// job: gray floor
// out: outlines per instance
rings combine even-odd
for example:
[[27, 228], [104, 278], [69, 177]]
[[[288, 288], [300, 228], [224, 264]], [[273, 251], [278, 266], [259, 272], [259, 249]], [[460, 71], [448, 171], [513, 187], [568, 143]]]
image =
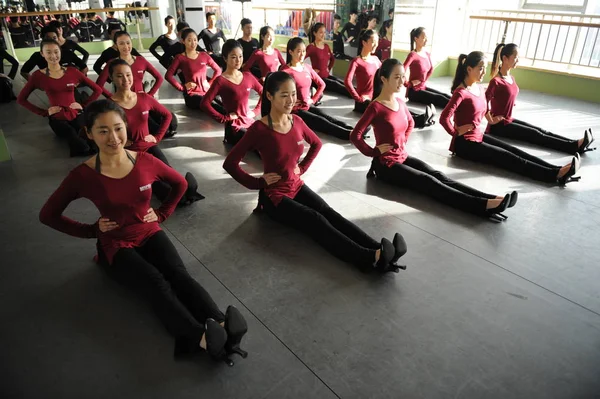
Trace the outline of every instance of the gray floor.
[[[516, 189], [521, 195], [507, 222], [497, 224], [447, 207], [421, 196], [364, 178], [370, 162], [349, 144], [320, 134], [325, 145], [304, 180], [335, 208], [377, 238], [399, 231], [406, 237], [410, 250], [403, 260], [410, 268], [401, 274], [365, 275], [329, 255], [308, 238], [253, 213], [257, 195], [236, 183], [221, 168], [227, 149], [222, 144], [222, 127], [202, 114], [186, 109], [177, 93], [166, 84], [160, 90], [160, 99], [181, 118], [179, 135], [161, 145], [179, 172], [194, 171], [207, 199], [184, 209], [178, 209], [164, 225], [191, 271], [225, 309], [227, 303], [239, 306], [251, 326], [244, 345], [251, 355], [230, 368], [204, 357], [177, 362], [172, 359], [172, 340], [143, 302], [110, 280], [92, 261], [94, 242], [74, 239], [42, 226], [36, 217], [44, 201], [80, 159], [69, 159], [66, 144], [55, 139], [45, 121], [13, 103], [0, 106], [1, 123], [14, 159], [0, 165], [2, 220], [0, 227], [2, 240], [0, 286], [1, 397], [6, 398], [518, 398], [600, 398], [600, 160], [599, 151], [583, 155], [582, 180], [565, 188], [549, 186], [497, 169], [452, 158], [447, 152], [449, 137], [439, 125], [412, 133], [408, 151], [457, 179], [488, 192], [501, 194]], [[578, 138], [591, 125], [600, 137], [600, 106], [522, 90], [515, 112], [517, 117]], [[326, 96], [323, 109], [354, 122], [350, 101]], [[67, 214], [91, 222], [99, 215], [89, 202], [74, 202]], [[529, 145], [518, 145], [548, 160], [562, 164], [569, 162], [569, 156]], [[259, 160], [250, 154], [247, 168], [259, 172]], [[443, 89], [450, 85], [448, 78], [434, 80], [434, 86]]]

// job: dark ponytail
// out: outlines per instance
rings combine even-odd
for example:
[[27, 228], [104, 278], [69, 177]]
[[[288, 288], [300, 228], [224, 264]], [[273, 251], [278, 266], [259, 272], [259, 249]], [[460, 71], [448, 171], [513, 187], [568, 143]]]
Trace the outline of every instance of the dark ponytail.
[[483, 52], [477, 51], [473, 51], [467, 55], [461, 54], [458, 59], [458, 63], [452, 85], [451, 92], [453, 92], [460, 84], [464, 82], [467, 74], [467, 67], [475, 68], [482, 60], [485, 60], [485, 56]]
[[309, 39], [309, 43], [311, 43], [311, 44], [315, 42], [315, 36], [319, 29], [321, 28], [325, 28], [325, 24], [320, 22], [313, 24], [308, 35]]
[[303, 39], [298, 37], [293, 37], [295, 38], [290, 39], [287, 44], [286, 55], [286, 64], [290, 64], [292, 60], [292, 55], [291, 57], [290, 52], [296, 50], [299, 45], [304, 43]]
[[411, 51], [415, 50], [415, 40], [422, 34], [425, 29], [424, 27], [419, 27], [411, 30], [410, 35], [410, 49]]
[[363, 42], [367, 42], [377, 33], [373, 30], [369, 29], [370, 30], [364, 30], [360, 33], [359, 38], [359, 43], [357, 52], [357, 56], [360, 57], [362, 53], [363, 46]]
[[387, 29], [391, 26], [393, 25], [393, 20], [391, 19], [384, 21], [380, 29], [379, 34], [380, 37], [386, 37], [387, 35]]
[[398, 65], [402, 65], [402, 63], [396, 59], [392, 58], [388, 58], [390, 59], [385, 60], [382, 65], [377, 72], [374, 77], [373, 84], [373, 100], [378, 97], [381, 93], [383, 86], [382, 77], [389, 79], [394, 68]]
[[271, 101], [268, 99], [267, 94], [268, 92], [273, 97], [278, 92], [282, 84], [290, 80], [296, 84], [292, 76], [285, 72], [278, 71], [271, 73], [267, 74], [264, 84], [263, 91], [261, 97], [261, 116], [263, 117], [269, 114], [271, 110]]
[[259, 49], [262, 49], [264, 44], [264, 40], [263, 37], [267, 34], [269, 30], [271, 30], [273, 29], [269, 26], [264, 26], [260, 29], [259, 34]]
[[118, 104], [111, 100], [104, 99], [102, 100], [98, 100], [93, 102], [87, 106], [84, 111], [84, 119], [85, 127], [88, 133], [91, 133], [91, 130], [96, 120], [100, 115], [105, 114], [109, 112], [116, 112], [121, 118], [127, 127], [127, 118], [125, 112]]
[[493, 77], [500, 72], [500, 68], [502, 64], [502, 57], [509, 57], [517, 51], [518, 47], [516, 44], [512, 43], [507, 44], [499, 43], [494, 51], [493, 59], [490, 74], [490, 76]]

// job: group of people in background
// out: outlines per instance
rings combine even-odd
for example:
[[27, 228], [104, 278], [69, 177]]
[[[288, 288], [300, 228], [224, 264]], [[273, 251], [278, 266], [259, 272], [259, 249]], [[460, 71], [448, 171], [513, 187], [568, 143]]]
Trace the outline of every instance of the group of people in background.
[[[367, 177], [418, 192], [452, 207], [498, 221], [506, 221], [505, 211], [517, 204], [518, 193], [485, 193], [452, 179], [409, 153], [407, 143], [415, 128], [433, 125], [436, 107], [442, 110], [439, 122], [451, 137], [450, 150], [461, 158], [497, 166], [539, 181], [562, 185], [574, 180], [584, 154], [593, 142], [591, 128], [578, 140], [569, 139], [511, 117], [519, 86], [510, 71], [517, 66], [519, 54], [516, 44], [498, 45], [491, 66], [492, 79], [486, 91], [481, 84], [488, 63], [483, 53], [477, 51], [460, 56], [450, 92], [433, 90], [428, 83], [434, 67], [426, 47], [428, 34], [422, 26], [410, 31], [411, 51], [403, 63], [378, 46], [385, 40], [391, 42], [391, 22], [383, 24], [379, 35], [372, 25], [357, 31], [356, 13], [351, 13], [350, 22], [337, 34], [346, 42], [356, 43], [358, 55], [351, 60], [345, 80], [332, 75], [333, 63], [344, 54], [326, 44], [324, 24], [311, 25], [309, 45], [298, 37], [288, 40], [285, 57], [274, 46], [275, 32], [268, 26], [260, 28], [258, 40], [252, 37], [252, 21], [242, 20], [242, 38], [228, 40], [215, 25], [214, 14], [207, 13], [208, 27], [199, 33], [171, 17], [164, 19], [167, 30], [149, 49], [166, 70], [164, 77], [133, 47], [129, 34], [115, 25], [108, 33], [114, 44], [101, 55], [93, 69], [100, 75], [95, 83], [86, 77], [87, 66], [75, 60], [77, 48], [62, 37], [61, 27], [46, 26], [39, 54], [31, 63], [39, 69], [25, 72], [26, 83], [17, 102], [39, 116], [47, 117], [53, 133], [68, 140], [71, 155], [90, 157], [74, 169], [50, 197], [40, 213], [41, 221], [54, 229], [77, 237], [97, 239], [98, 260], [112, 277], [142, 291], [174, 338], [176, 355], [204, 349], [215, 358], [228, 361], [231, 353], [246, 354], [239, 346], [248, 326], [235, 306], [222, 313], [207, 291], [189, 275], [174, 246], [159, 226], [177, 208], [204, 198], [198, 191], [198, 181], [188, 172], [184, 177], [174, 170], [158, 146], [162, 139], [177, 134], [177, 118], [153, 97], [165, 80], [181, 93], [187, 107], [205, 112], [224, 126], [224, 140], [231, 147], [222, 167], [246, 188], [259, 191], [257, 209], [276, 221], [307, 234], [334, 256], [363, 270], [384, 273], [406, 269], [397, 263], [408, 247], [400, 232], [390, 238], [371, 236], [338, 213], [304, 183], [301, 177], [319, 154], [322, 143], [315, 131], [350, 142], [364, 155], [373, 159]], [[353, 126], [319, 108], [324, 91], [354, 100], [354, 110], [361, 117]], [[536, 144], [574, 155], [567, 165], [552, 165], [503, 141], [505, 137]], [[89, 198], [103, 216], [94, 224], [84, 224], [65, 217], [62, 212], [77, 198]], [[239, 166], [246, 153], [258, 153], [265, 171], [257, 178]], [[46, 92], [50, 105], [46, 110], [31, 103], [27, 98], [36, 89]], [[80, 100], [77, 88], [86, 85], [93, 93]], [[425, 104], [424, 114], [408, 110], [411, 103]], [[162, 202], [158, 209], [149, 205], [153, 193]], [[147, 71], [155, 82], [145, 86], [143, 76]], [[260, 97], [255, 107], [250, 107], [251, 92]], [[364, 140], [371, 131], [375, 145]], [[111, 81], [112, 92], [104, 86]], [[310, 148], [303, 157], [306, 142]]]

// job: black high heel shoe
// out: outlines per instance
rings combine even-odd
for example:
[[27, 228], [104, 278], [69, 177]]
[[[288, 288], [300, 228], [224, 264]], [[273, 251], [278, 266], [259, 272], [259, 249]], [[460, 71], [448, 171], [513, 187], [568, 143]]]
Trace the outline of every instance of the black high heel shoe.
[[517, 202], [518, 198], [518, 192], [516, 191], [512, 191], [510, 194], [510, 200], [508, 206], [508, 208], [511, 208], [515, 206]]
[[181, 206], [185, 206], [200, 200], [205, 199], [204, 196], [197, 192], [198, 186], [197, 180], [195, 178], [190, 172], [186, 172], [185, 179], [188, 183], [188, 187], [184, 195], [180, 201], [178, 205]]
[[566, 186], [567, 183], [574, 181], [579, 181], [581, 177], [574, 177], [578, 170], [580, 166], [580, 157], [577, 153], [573, 158], [569, 169], [565, 175], [560, 178], [557, 178], [557, 181], [560, 186]]
[[233, 366], [233, 362], [227, 357], [227, 353], [225, 347], [228, 337], [225, 328], [213, 319], [211, 318], [206, 320], [205, 327], [206, 352], [216, 361], [225, 361], [229, 366]]
[[375, 267], [379, 272], [384, 273], [392, 271], [398, 272], [398, 266], [392, 264], [392, 260], [394, 259], [396, 252], [394, 245], [386, 238], [382, 238], [381, 243], [380, 259], [376, 262]]
[[507, 209], [511, 200], [511, 194], [506, 194], [502, 201], [497, 207], [488, 209], [486, 211], [487, 215], [488, 213], [489, 218], [495, 221], [504, 221], [509, 217], [502, 213]]
[[392, 259], [390, 263], [390, 268], [396, 268], [395, 272], [399, 272], [399, 269], [406, 270], [407, 266], [405, 265], [397, 265], [397, 261], [406, 254], [407, 250], [407, 245], [403, 237], [400, 233], [396, 233], [393, 239], [393, 243], [395, 251], [394, 257]]
[[232, 306], [229, 306], [226, 311], [224, 328], [227, 334], [227, 341], [225, 345], [225, 349], [228, 354], [237, 353], [243, 358], [248, 357], [248, 352], [241, 349], [240, 346], [243, 336], [247, 333], [248, 327], [245, 319], [236, 307]]

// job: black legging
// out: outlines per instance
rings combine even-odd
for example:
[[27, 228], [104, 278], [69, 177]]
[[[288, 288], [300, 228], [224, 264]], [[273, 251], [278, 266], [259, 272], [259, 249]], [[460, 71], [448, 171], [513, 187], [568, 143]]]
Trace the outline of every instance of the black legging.
[[225, 125], [224, 134], [224, 141], [231, 145], [236, 145], [246, 132], [248, 130], [244, 128], [233, 128], [232, 123], [228, 121]]
[[[418, 114], [412, 111], [409, 111], [415, 123], [415, 128], [424, 128], [427, 122], [425, 114]], [[371, 102], [371, 100], [365, 100], [362, 102], [355, 101], [355, 105], [353, 111], [361, 114], [365, 114], [364, 113]]]
[[54, 133], [59, 137], [67, 140], [70, 150], [70, 156], [76, 156], [91, 155], [92, 148], [96, 148], [94, 142], [85, 138], [80, 133], [81, 128], [84, 126], [83, 119], [83, 114], [79, 114], [76, 118], [70, 121], [55, 119], [51, 117], [48, 118], [49, 124]]
[[515, 119], [510, 123], [506, 125], [501, 122], [491, 126], [489, 133], [498, 136], [528, 142], [559, 151], [571, 154], [576, 153], [579, 149], [578, 140], [569, 139], [555, 134], [520, 120]]
[[448, 205], [461, 210], [479, 215], [484, 215], [488, 199], [495, 199], [496, 196], [482, 192], [453, 180], [441, 172], [434, 169], [424, 162], [414, 157], [408, 156], [404, 163], [395, 163], [389, 167], [382, 164], [377, 158], [373, 159], [372, 168], [378, 179], [397, 186], [410, 189], [433, 198]]
[[375, 253], [382, 246], [354, 224], [346, 219], [330, 207], [324, 200], [304, 184], [294, 199], [284, 197], [276, 207], [262, 190], [259, 195], [259, 201], [267, 215], [279, 222], [299, 230], [313, 239], [325, 249], [341, 260], [361, 266], [375, 263]]
[[323, 79], [326, 84], [325, 90], [339, 94], [348, 98], [352, 98], [351, 94], [348, 91], [345, 85], [343, 80], [333, 75], [329, 75], [328, 77]]
[[295, 113], [301, 117], [308, 126], [313, 130], [328, 134], [341, 139], [348, 140], [353, 127], [326, 114], [315, 106], [311, 105], [309, 110], [297, 110]]
[[[158, 113], [150, 110], [148, 121], [149, 130], [152, 135], [156, 135], [158, 133], [162, 119], [161, 115]], [[171, 114], [172, 118], [167, 132], [176, 132], [178, 127], [178, 120], [175, 114], [172, 111]]]
[[457, 137], [455, 141], [455, 153], [462, 158], [486, 164], [494, 165], [536, 180], [547, 182], [557, 182], [557, 177], [560, 167], [553, 165], [489, 135], [485, 134], [481, 143], [466, 140], [464, 137]]
[[[204, 96], [200, 95], [191, 95], [184, 94], [184, 100], [187, 107], [191, 109], [200, 110], [200, 106]], [[224, 115], [228, 114], [227, 113], [223, 106], [221, 101], [218, 99], [214, 99], [212, 103], [213, 108], [218, 112]]]
[[423, 104], [434, 104], [437, 108], [441, 109], [445, 108], [449, 101], [451, 97], [450, 95], [436, 90], [428, 87], [425, 89], [417, 91], [412, 88], [408, 88], [408, 96], [409, 100], [415, 102]]
[[199, 349], [199, 344], [204, 331], [204, 324], [207, 318], [212, 318], [218, 322], [223, 322], [225, 317], [207, 291], [195, 280], [190, 276], [174, 246], [163, 231], [159, 231], [144, 242], [141, 246], [134, 248], [122, 248], [118, 250], [111, 265], [106, 262], [102, 262], [104, 268], [113, 279], [140, 293], [151, 305], [154, 311], [171, 335], [179, 341], [181, 349], [182, 340], [186, 345], [189, 353]]

